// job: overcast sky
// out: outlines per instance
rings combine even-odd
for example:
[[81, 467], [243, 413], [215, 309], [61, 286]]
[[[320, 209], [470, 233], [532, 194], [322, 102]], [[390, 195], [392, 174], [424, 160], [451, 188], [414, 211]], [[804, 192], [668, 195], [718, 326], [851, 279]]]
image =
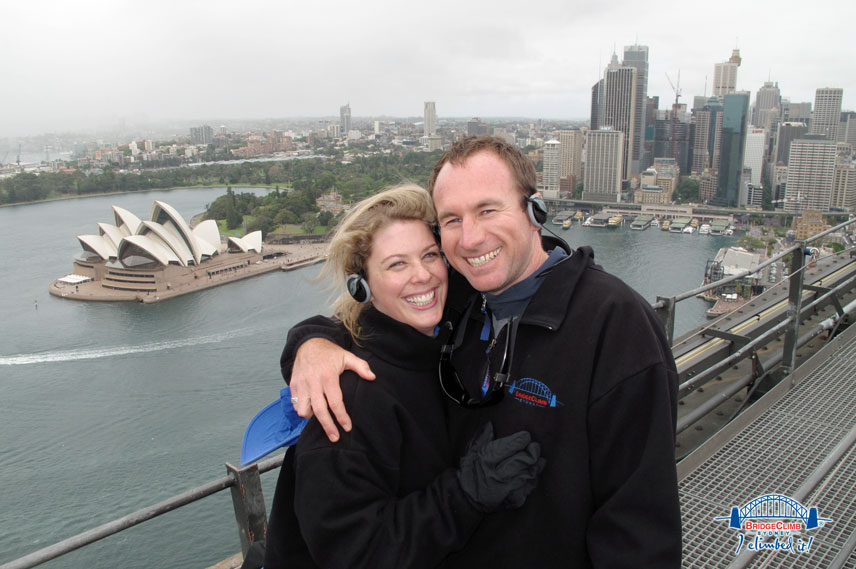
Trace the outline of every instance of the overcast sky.
[[665, 73], [676, 83], [679, 70], [682, 101], [692, 105], [692, 96], [711, 92], [713, 64], [727, 60], [736, 46], [744, 59], [738, 73], [738, 89], [754, 92], [770, 77], [793, 102], [813, 101], [816, 87], [844, 88], [844, 109], [856, 109], [856, 71], [851, 0], [829, 0], [821, 4], [758, 0], [676, 1], [668, 0], [471, 0], [413, 2], [372, 0], [331, 2], [326, 0], [226, 1], [29, 0], [3, 3], [0, 42], [4, 62], [0, 74], [0, 138], [116, 125], [119, 120], [266, 118], [337, 116], [340, 105], [350, 103], [353, 116], [419, 116], [426, 100], [436, 101], [438, 117], [521, 116], [535, 118], [588, 119], [591, 89], [615, 49], [636, 43], [649, 46], [649, 95], [660, 95], [662, 109], [670, 106], [674, 96]]

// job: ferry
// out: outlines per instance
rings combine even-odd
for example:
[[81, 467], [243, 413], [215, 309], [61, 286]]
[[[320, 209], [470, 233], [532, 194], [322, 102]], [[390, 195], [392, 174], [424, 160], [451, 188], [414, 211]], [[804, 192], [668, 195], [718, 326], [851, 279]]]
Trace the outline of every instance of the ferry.
[[589, 225], [591, 227], [607, 227], [609, 221], [612, 216], [608, 214], [600, 213], [595, 215], [590, 218], [591, 222]]
[[562, 229], [565, 230], [569, 229], [571, 226], [572, 221], [571, 218], [567, 218], [569, 219], [565, 219], [562, 224]]
[[664, 220], [660, 226], [661, 231], [667, 231], [670, 229], [671, 221], [667, 219], [665, 220]]
[[701, 235], [702, 234], [710, 234], [711, 226], [708, 224], [702, 224], [697, 232]]
[[639, 231], [644, 230], [653, 225], [654, 218], [650, 215], [641, 215], [634, 219], [630, 226], [632, 230], [637, 230]]
[[659, 220], [656, 217], [651, 220], [650, 225], [652, 227], [659, 228], [660, 224]]
[[607, 228], [611, 229], [615, 229], [624, 224], [623, 223], [624, 219], [622, 215], [616, 215], [609, 218], [607, 224]]
[[693, 234], [696, 230], [696, 228], [691, 225], [687, 225], [682, 229], [682, 233], [689, 234]]

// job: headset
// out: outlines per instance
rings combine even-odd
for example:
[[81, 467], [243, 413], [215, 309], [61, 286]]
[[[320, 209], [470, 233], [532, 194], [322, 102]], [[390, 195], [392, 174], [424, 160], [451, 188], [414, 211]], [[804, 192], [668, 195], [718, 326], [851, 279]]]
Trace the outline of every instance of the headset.
[[535, 226], [539, 227], [543, 226], [547, 219], [547, 207], [542, 197], [535, 194], [526, 197], [528, 215], [530, 220]]
[[367, 280], [361, 275], [354, 273], [348, 276], [346, 280], [346, 286], [349, 293], [356, 301], [364, 304], [369, 302], [371, 298], [371, 291]]

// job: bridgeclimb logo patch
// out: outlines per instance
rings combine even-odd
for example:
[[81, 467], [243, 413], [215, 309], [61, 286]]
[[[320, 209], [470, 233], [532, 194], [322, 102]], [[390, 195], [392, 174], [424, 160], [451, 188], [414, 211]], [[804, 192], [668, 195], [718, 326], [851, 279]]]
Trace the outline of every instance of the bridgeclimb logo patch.
[[508, 387], [508, 394], [512, 396], [514, 400], [520, 403], [543, 408], [552, 408], [564, 405], [559, 401], [546, 384], [533, 378], [523, 378], [514, 381]]
[[733, 506], [729, 516], [714, 517], [715, 521], [727, 521], [729, 529], [737, 531], [737, 542], [734, 554], [738, 554], [744, 549], [752, 551], [787, 552], [793, 554], [809, 553], [815, 538], [808, 533], [822, 527], [833, 520], [819, 517], [817, 508], [804, 506], [796, 500], [783, 494], [767, 494], [753, 499], [742, 506]]

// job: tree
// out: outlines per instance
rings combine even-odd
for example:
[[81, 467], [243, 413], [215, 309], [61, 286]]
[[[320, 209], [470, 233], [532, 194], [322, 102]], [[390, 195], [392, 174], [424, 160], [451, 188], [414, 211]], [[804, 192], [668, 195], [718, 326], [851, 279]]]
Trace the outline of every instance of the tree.
[[313, 234], [318, 223], [318, 217], [313, 213], [305, 213], [303, 216], [303, 221], [302, 228], [305, 234]]
[[699, 181], [691, 178], [686, 178], [679, 183], [672, 196], [673, 200], [681, 203], [698, 202], [699, 198]]
[[226, 222], [227, 229], [232, 230], [237, 228], [242, 225], [243, 220], [243, 216], [233, 207], [228, 207], [225, 218]]

